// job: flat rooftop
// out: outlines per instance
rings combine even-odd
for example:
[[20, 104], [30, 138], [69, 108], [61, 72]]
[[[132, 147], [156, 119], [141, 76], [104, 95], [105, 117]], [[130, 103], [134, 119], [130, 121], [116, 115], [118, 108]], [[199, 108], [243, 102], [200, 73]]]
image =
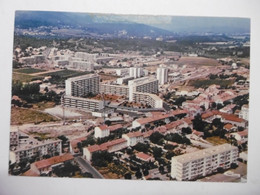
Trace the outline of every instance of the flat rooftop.
[[76, 81], [86, 79], [98, 77], [100, 76], [96, 74], [87, 74], [85, 75], [74, 77], [67, 79], [69, 81]]
[[201, 159], [207, 157], [209, 157], [213, 155], [218, 154], [235, 149], [237, 149], [238, 148], [229, 144], [223, 144], [221, 145], [215, 146], [205, 149], [201, 150], [191, 153], [184, 154], [179, 156], [173, 157], [172, 160], [174, 159], [181, 163], [187, 163], [196, 160]]

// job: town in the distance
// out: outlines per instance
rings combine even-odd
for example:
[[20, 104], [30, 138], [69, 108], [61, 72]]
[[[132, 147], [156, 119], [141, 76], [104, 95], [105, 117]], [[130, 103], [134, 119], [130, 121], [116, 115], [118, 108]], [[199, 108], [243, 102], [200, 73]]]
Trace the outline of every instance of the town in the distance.
[[84, 178], [188, 181], [215, 182], [247, 182], [248, 125], [249, 105], [250, 34], [244, 32], [216, 33], [208, 32], [186, 33], [171, 33], [165, 30], [160, 31], [157, 27], [140, 27], [144, 34], [132, 32], [127, 24], [118, 23], [112, 32], [106, 20], [101, 30], [100, 23], [96, 24], [98, 30], [91, 30], [81, 26], [77, 28], [63, 24], [59, 26], [43, 23], [38, 26], [26, 26], [17, 16], [14, 38], [12, 88], [9, 171], [9, 175]]

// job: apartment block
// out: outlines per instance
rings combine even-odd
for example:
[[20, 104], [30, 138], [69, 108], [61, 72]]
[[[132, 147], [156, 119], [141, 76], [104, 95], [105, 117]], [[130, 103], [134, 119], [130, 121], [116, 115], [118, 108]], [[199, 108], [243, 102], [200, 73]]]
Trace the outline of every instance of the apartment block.
[[89, 71], [93, 71], [94, 69], [94, 67], [93, 63], [86, 61], [70, 61], [69, 68], [79, 70]]
[[73, 108], [81, 109], [85, 111], [91, 111], [100, 110], [104, 108], [104, 102], [99, 100], [91, 99], [86, 98], [76, 97], [65, 95], [63, 99], [62, 97], [62, 105]]
[[164, 67], [160, 66], [161, 67], [157, 68], [157, 79], [159, 80], [159, 84], [162, 85], [168, 82], [168, 69]]
[[44, 156], [42, 155], [47, 155], [47, 154], [52, 156], [56, 155], [60, 155], [62, 153], [61, 142], [63, 141], [59, 140], [49, 140], [39, 141], [32, 138], [28, 138], [26, 144], [22, 144], [18, 147], [17, 147], [13, 150], [10, 151], [10, 159], [11, 163], [15, 163], [14, 162], [18, 163], [23, 160], [29, 160], [29, 159], [34, 157], [38, 157], [42, 158]]
[[142, 103], [150, 105], [153, 108], [163, 108], [163, 103], [162, 99], [157, 96], [158, 95], [146, 93], [134, 92], [133, 95], [133, 101]]
[[133, 93], [135, 92], [150, 93], [157, 93], [158, 91], [158, 80], [156, 78], [152, 77], [144, 77], [140, 78], [128, 81], [129, 91], [129, 100], [132, 101], [133, 101], [134, 97]]
[[65, 86], [66, 90], [65, 91], [66, 95], [75, 96], [79, 97], [82, 96], [89, 94], [87, 93], [98, 94], [99, 92], [99, 76], [94, 74], [90, 74], [86, 75], [75, 77], [70, 78], [65, 81]]
[[171, 172], [171, 177], [179, 181], [184, 181], [193, 180], [202, 177], [218, 171], [216, 170], [221, 167], [221, 168], [226, 169], [230, 168], [232, 163], [237, 163], [238, 153], [238, 148], [229, 144], [221, 144], [223, 145], [214, 146], [206, 149], [191, 153], [184, 154], [179, 156], [172, 157]]
[[128, 86], [118, 85], [102, 84], [100, 84], [100, 93], [109, 94], [113, 94], [121, 96], [129, 97], [129, 88]]

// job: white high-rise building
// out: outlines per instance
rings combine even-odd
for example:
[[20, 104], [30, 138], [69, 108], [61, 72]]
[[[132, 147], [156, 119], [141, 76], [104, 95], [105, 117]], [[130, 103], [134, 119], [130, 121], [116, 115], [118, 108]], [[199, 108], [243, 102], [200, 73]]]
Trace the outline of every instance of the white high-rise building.
[[78, 77], [74, 77], [70, 78], [65, 81], [65, 89], [66, 95], [74, 96], [79, 97], [85, 95], [89, 94], [87, 93], [98, 94], [99, 92], [99, 76], [94, 74], [89, 74], [87, 75], [80, 76]]
[[157, 93], [158, 91], [158, 80], [156, 78], [150, 77], [144, 77], [140, 78], [128, 81], [129, 93], [129, 101], [133, 101], [134, 99], [134, 92], [151, 93]]
[[162, 85], [168, 82], [168, 69], [164, 67], [160, 66], [161, 67], [157, 68], [157, 79], [159, 80], [159, 84]]
[[143, 71], [142, 68], [138, 67], [131, 67], [129, 70], [129, 76], [131, 77], [138, 78], [142, 76], [143, 75]]

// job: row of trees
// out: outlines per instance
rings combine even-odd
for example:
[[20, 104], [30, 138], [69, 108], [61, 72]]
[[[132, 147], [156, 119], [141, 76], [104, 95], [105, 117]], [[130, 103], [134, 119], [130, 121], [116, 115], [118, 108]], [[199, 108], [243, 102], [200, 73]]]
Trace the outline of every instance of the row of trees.
[[[28, 103], [35, 103], [43, 101], [52, 101], [59, 105], [60, 102], [61, 94], [57, 94], [57, 93], [51, 90], [50, 92], [47, 87], [45, 90], [46, 94], [45, 92], [44, 94], [40, 93], [40, 85], [35, 83], [29, 84], [29, 83], [24, 85], [19, 81], [13, 81], [12, 86], [12, 95], [16, 95], [20, 97], [20, 98], [24, 100]], [[18, 104], [16, 105], [19, 106], [21, 105], [17, 103], [19, 102], [13, 102]]]
[[[150, 141], [155, 144], [162, 145], [163, 145], [164, 141], [165, 140], [175, 142], [181, 144], [191, 144], [190, 141], [186, 136], [178, 134], [179, 133], [172, 133], [165, 135], [165, 136], [158, 132], [154, 132], [150, 137]], [[184, 134], [188, 134], [191, 133], [191, 129], [189, 128], [184, 128], [183, 131]]]

